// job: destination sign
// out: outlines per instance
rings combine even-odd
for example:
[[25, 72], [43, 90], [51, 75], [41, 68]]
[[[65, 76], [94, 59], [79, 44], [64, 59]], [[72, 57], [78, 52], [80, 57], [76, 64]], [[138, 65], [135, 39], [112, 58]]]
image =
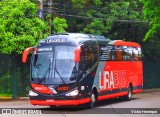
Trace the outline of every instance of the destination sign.
[[38, 51], [52, 51], [52, 47], [41, 47], [43, 48], [38, 48]]
[[47, 42], [45, 43], [62, 43], [66, 41], [63, 39], [49, 39], [45, 41]]

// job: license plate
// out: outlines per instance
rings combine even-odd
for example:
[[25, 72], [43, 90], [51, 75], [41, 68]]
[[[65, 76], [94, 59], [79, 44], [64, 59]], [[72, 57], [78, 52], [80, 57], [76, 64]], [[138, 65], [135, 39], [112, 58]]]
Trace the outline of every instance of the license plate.
[[47, 99], [46, 102], [54, 102], [56, 100], [52, 99]]

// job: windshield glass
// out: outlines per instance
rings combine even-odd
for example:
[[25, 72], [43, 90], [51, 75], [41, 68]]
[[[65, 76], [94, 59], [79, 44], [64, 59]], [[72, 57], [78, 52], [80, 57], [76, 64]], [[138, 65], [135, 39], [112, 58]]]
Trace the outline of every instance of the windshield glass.
[[[60, 82], [64, 84], [67, 82], [70, 82], [76, 79], [77, 71], [76, 65], [74, 61], [74, 53], [75, 47], [73, 46], [66, 46], [62, 45], [64, 46], [54, 46], [54, 47], [51, 51], [51, 52], [42, 51], [38, 51], [38, 52], [33, 54], [32, 63], [32, 73], [31, 75], [33, 80], [38, 79], [45, 79], [46, 82], [48, 78], [50, 80], [48, 81], [56, 82]], [[38, 49], [41, 50], [48, 50], [46, 49]]]
[[34, 56], [32, 68], [32, 77], [35, 78], [42, 78], [46, 77], [48, 70], [49, 72], [50, 65], [53, 59], [53, 52], [46, 52], [42, 53], [38, 53], [34, 54]]

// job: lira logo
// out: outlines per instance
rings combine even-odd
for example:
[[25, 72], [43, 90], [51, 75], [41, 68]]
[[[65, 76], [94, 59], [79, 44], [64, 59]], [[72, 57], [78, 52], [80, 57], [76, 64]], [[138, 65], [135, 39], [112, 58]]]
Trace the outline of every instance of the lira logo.
[[100, 90], [104, 90], [111, 89], [121, 88], [125, 87], [126, 83], [126, 71], [124, 70], [116, 70], [112, 71], [109, 71], [99, 72], [99, 86]]

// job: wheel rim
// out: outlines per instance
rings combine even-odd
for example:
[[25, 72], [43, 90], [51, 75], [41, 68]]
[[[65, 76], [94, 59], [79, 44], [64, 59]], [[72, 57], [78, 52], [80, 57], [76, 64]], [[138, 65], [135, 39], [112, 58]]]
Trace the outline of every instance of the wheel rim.
[[129, 100], [130, 99], [132, 94], [131, 88], [129, 88], [128, 95]]
[[95, 100], [95, 95], [93, 93], [91, 96], [91, 102], [94, 103], [95, 103], [96, 99]]

